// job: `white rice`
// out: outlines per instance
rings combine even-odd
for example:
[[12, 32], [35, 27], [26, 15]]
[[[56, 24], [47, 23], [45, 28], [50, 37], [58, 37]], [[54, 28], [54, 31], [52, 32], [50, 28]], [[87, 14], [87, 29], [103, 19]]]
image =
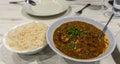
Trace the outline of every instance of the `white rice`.
[[38, 24], [40, 23], [31, 22], [33, 23], [29, 23], [18, 27], [8, 32], [7, 36], [6, 37], [6, 42], [10, 48], [11, 46], [11, 48], [19, 51], [23, 51], [36, 49], [40, 47], [41, 47], [41, 46], [46, 44], [46, 39], [45, 35], [47, 30], [47, 25], [43, 24]]

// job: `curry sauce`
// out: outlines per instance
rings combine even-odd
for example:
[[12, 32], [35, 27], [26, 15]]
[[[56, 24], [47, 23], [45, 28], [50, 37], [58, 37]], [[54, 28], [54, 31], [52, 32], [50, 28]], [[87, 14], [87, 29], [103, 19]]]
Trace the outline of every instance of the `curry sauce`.
[[91, 24], [85, 23], [87, 22], [77, 21], [70, 21], [72, 22], [68, 22], [61, 25], [54, 31], [53, 38], [54, 43], [57, 49], [58, 49], [63, 53], [68, 56], [78, 59], [87, 59], [94, 58], [98, 56], [104, 52], [105, 52], [106, 48], [107, 49], [109, 42], [104, 33], [103, 34], [101, 38], [102, 39], [98, 39], [99, 33], [100, 35], [101, 30], [99, 29], [95, 26]]

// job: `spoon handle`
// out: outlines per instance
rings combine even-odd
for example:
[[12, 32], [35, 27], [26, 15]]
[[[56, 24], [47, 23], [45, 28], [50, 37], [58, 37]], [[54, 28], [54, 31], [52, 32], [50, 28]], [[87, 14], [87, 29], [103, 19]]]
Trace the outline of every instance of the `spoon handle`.
[[113, 13], [105, 26], [103, 30], [104, 32], [106, 30], [107, 26], [110, 22], [114, 15], [114, 13]]
[[25, 2], [23, 1], [12, 1], [8, 3], [13, 4], [18, 4], [22, 2]]
[[103, 34], [103, 32], [105, 32], [107, 28], [107, 27], [114, 15], [114, 13], [113, 13], [107, 23], [104, 27], [102, 31], [104, 31], [100, 33], [98, 37], [99, 40]]
[[83, 10], [92, 4], [88, 4], [80, 10], [77, 12], [81, 12], [81, 10]]

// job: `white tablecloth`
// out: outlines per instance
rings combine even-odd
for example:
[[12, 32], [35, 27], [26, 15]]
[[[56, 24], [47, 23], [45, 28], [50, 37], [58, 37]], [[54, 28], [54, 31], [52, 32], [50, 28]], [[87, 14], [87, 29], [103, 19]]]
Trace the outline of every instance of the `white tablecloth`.
[[[1, 45], [3, 36], [5, 32], [9, 31], [7, 30], [14, 26], [21, 23], [25, 22], [29, 22], [33, 21], [42, 22], [48, 24], [49, 26], [57, 20], [64, 17], [70, 16], [74, 16], [76, 11], [80, 10], [84, 5], [77, 5], [73, 3], [71, 4], [69, 9], [64, 13], [57, 16], [51, 17], [34, 17], [27, 14], [22, 10], [22, 5], [15, 5], [7, 3], [10, 1], [14, 1], [12, 0], [0, 0], [0, 43], [1, 41], [0, 45]], [[81, 63], [75, 62], [65, 59], [58, 55], [53, 52], [49, 47], [48, 45], [42, 52], [41, 52], [35, 55], [30, 55], [26, 56], [13, 53], [9, 51], [5, 48], [3, 47], [5, 46], [0, 46], [0, 64], [115, 64], [114, 60], [113, 60], [111, 55], [105, 58], [100, 61], [95, 62], [91, 63]], [[106, 23], [109, 18], [104, 15], [105, 12], [110, 11], [111, 11], [112, 7], [106, 3], [106, 4], [108, 8], [107, 10], [93, 10], [89, 8], [85, 9], [81, 16], [87, 17], [102, 23], [105, 24], [106, 24]], [[111, 23], [109, 25], [110, 30], [111, 30], [115, 37], [116, 36], [118, 37], [116, 37], [118, 40], [119, 36], [117, 36], [120, 32], [120, 19], [118, 18], [116, 19], [112, 19]], [[119, 46], [120, 46], [120, 44], [116, 44]], [[120, 41], [116, 42], [119, 43]]]

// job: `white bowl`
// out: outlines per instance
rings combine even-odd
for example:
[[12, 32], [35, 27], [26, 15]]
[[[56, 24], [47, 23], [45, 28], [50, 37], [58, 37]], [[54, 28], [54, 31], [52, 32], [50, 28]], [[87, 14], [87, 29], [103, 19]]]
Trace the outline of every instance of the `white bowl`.
[[[37, 48], [32, 50], [22, 51], [16, 50], [12, 48], [8, 45], [6, 41], [6, 37], [9, 32], [10, 31], [16, 29], [18, 28], [16, 27], [20, 27], [29, 23], [31, 23], [29, 22], [27, 23], [25, 23], [17, 25], [10, 29], [9, 31], [5, 33], [3, 40], [3, 44], [5, 47], [7, 49], [12, 52], [22, 54], [34, 54], [39, 52], [47, 45], [46, 41], [45, 44]], [[42, 22], [42, 24], [43, 24], [43, 23]]]
[[102, 30], [104, 26], [103, 24], [102, 26], [102, 24], [98, 22], [88, 18], [82, 17], [78, 16], [80, 17], [75, 16], [77, 17], [71, 17], [63, 18], [57, 21], [50, 27], [49, 28], [46, 34], [47, 40], [47, 42], [52, 49], [52, 50], [58, 54], [63, 57], [74, 61], [83, 62], [91, 62], [100, 60], [104, 58], [112, 53], [116, 45], [116, 43], [115, 39], [113, 35], [109, 29], [107, 29], [105, 33], [110, 42], [109, 43], [107, 50], [102, 54], [99, 56], [95, 58], [89, 59], [76, 59], [68, 56], [64, 54], [55, 47], [53, 40], [53, 34], [56, 28], [60, 26], [61, 24], [72, 21], [76, 20], [80, 20], [86, 22], [95, 26]]

